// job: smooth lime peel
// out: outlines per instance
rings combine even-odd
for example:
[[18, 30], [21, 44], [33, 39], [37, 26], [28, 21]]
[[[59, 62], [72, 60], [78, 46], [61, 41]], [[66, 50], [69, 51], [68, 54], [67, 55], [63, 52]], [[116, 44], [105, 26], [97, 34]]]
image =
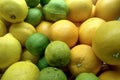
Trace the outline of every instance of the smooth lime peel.
[[46, 48], [50, 41], [49, 41], [48, 37], [41, 33], [35, 33], [30, 36], [28, 38], [25, 43], [25, 46], [30, 53], [36, 56], [42, 56], [43, 55]]

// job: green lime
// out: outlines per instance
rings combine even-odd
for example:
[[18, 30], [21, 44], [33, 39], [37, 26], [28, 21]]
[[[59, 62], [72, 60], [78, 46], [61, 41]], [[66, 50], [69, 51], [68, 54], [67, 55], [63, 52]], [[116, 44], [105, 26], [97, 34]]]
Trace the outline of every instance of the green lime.
[[47, 4], [49, 4], [47, 3], [51, 0], [40, 0], [40, 4], [43, 6]]
[[43, 55], [45, 49], [49, 43], [50, 42], [48, 38], [48, 36], [47, 38], [44, 34], [40, 33], [35, 33], [31, 35], [30, 35], [27, 39], [25, 43], [25, 46], [30, 53], [34, 55], [39, 56]]
[[41, 8], [36, 8], [38, 7], [34, 8], [29, 8], [28, 11], [27, 18], [26, 16], [25, 22], [27, 22], [33, 25], [34, 26], [36, 26], [41, 22], [42, 18], [43, 17]]
[[44, 68], [49, 66], [49, 64], [47, 62], [45, 57], [43, 57], [38, 61], [37, 65], [40, 70], [42, 70]]
[[39, 78], [38, 80], [67, 80], [67, 76], [65, 74], [62, 70], [55, 67], [47, 67], [45, 68], [40, 71]]
[[36, 7], [40, 2], [40, 0], [25, 0], [29, 8], [30, 7]]
[[43, 13], [45, 17], [46, 20], [51, 21], [56, 21], [62, 19], [66, 19], [69, 12], [69, 9], [67, 5], [64, 0], [50, 0], [49, 3], [44, 6], [43, 7]]
[[54, 41], [52, 42], [46, 47], [45, 52], [45, 57], [47, 61], [50, 66], [62, 67], [67, 65], [69, 63], [70, 59], [70, 49], [66, 43], [61, 41]]
[[85, 73], [81, 73], [74, 79], [77, 80], [99, 80], [99, 78], [93, 73], [89, 73], [83, 72]]

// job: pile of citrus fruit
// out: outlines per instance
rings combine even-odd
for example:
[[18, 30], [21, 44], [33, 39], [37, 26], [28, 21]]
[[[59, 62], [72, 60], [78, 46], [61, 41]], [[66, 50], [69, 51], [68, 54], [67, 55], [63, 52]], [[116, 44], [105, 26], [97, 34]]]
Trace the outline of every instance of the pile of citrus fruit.
[[120, 0], [0, 0], [0, 80], [120, 80], [120, 22]]

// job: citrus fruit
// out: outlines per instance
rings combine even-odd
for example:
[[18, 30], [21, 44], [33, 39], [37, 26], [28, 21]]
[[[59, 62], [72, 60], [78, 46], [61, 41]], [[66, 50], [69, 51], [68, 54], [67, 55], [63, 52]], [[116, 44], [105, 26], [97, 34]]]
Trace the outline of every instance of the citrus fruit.
[[8, 33], [4, 35], [5, 36], [0, 37], [0, 69], [4, 69], [8, 67], [12, 64], [20, 60], [22, 49], [20, 42], [15, 38], [11, 35], [13, 34]]
[[40, 0], [40, 4], [43, 6], [49, 3], [50, 0]]
[[80, 73], [75, 79], [76, 80], [99, 80], [99, 79], [94, 73], [90, 73], [82, 72], [84, 73]]
[[47, 67], [45, 68], [40, 71], [39, 78], [38, 80], [67, 80], [67, 78], [65, 74], [62, 70], [55, 67]]
[[17, 0], [0, 0], [0, 14], [5, 20], [10, 22], [13, 23], [24, 21], [24, 20], [26, 17], [28, 12], [28, 8], [26, 3], [25, 0], [19, 0], [21, 1]]
[[38, 80], [39, 72], [40, 72], [36, 65], [29, 61], [20, 61], [18, 62], [17, 62], [13, 64], [9, 67], [8, 68], [4, 73], [2, 77], [1, 76], [1, 80], [17, 80], [15, 79], [20, 80]]
[[0, 36], [4, 36], [7, 32], [7, 28], [5, 23], [1, 20], [0, 21]]
[[92, 47], [97, 57], [104, 62], [111, 65], [120, 65], [120, 49], [119, 45], [120, 47], [120, 41], [119, 43], [120, 37], [119, 38], [120, 32], [120, 28], [119, 30], [120, 26], [120, 21], [115, 20], [113, 21], [109, 21], [105, 23], [102, 24], [97, 30], [93, 38], [92, 43]]
[[52, 22], [45, 21], [41, 21], [39, 25], [37, 27], [36, 25], [36, 30], [37, 32], [45, 34], [48, 38], [49, 36], [49, 32], [48, 34], [49, 30], [49, 29], [52, 24]]
[[26, 48], [23, 48], [22, 51], [21, 59], [19, 60], [24, 61], [28, 61], [26, 60], [33, 62], [34, 64], [38, 64], [37, 63], [39, 60], [39, 56], [32, 55]]
[[88, 72], [96, 74], [99, 72], [102, 64], [102, 61], [99, 60], [94, 53], [91, 46], [85, 44], [82, 44], [74, 46], [71, 50], [70, 58], [70, 62], [68, 66], [70, 71], [73, 76], [77, 76], [79, 74], [83, 72]]
[[108, 1], [104, 0], [98, 0], [96, 4], [95, 16], [103, 19], [107, 21], [115, 20], [119, 18], [120, 14], [120, 0], [106, 0]]
[[64, 0], [50, 0], [49, 3], [44, 6], [43, 7], [43, 13], [46, 20], [52, 21], [56, 21], [62, 19], [66, 19], [69, 12], [69, 9]]
[[25, 22], [27, 22], [33, 25], [34, 27], [38, 25], [41, 21], [43, 16], [42, 15], [42, 10], [39, 8], [29, 8], [28, 11], [27, 17], [25, 18]]
[[40, 0], [25, 0], [27, 4], [28, 7], [32, 8], [37, 6], [40, 2]]
[[48, 37], [41, 33], [36, 33], [38, 32], [34, 33], [28, 37], [25, 43], [25, 46], [30, 53], [36, 56], [42, 56], [46, 48], [50, 41], [49, 41]]
[[120, 72], [108, 70], [109, 71], [106, 71], [100, 74], [99, 76], [99, 80], [120, 80], [120, 75], [119, 77], [120, 73]]
[[37, 64], [38, 68], [41, 70], [47, 67], [49, 67], [49, 65], [46, 60], [45, 56], [44, 56], [40, 59], [39, 60]]
[[25, 42], [28, 37], [32, 34], [36, 32], [36, 31], [35, 27], [30, 24], [26, 22], [20, 22], [18, 23], [12, 24], [9, 29], [9, 32], [17, 39], [18, 39], [23, 47], [25, 46]]
[[54, 41], [52, 42], [46, 47], [45, 52], [45, 56], [46, 60], [50, 66], [62, 67], [67, 65], [69, 63], [70, 59], [70, 50], [69, 46], [65, 43], [61, 41]]
[[92, 1], [90, 0], [66, 0], [66, 3], [69, 9], [69, 13], [67, 19], [72, 21], [75, 22], [82, 22], [91, 17], [92, 7]]
[[90, 18], [83, 22], [80, 26], [78, 32], [79, 30], [79, 42], [83, 44], [86, 44], [91, 46], [92, 44], [92, 39], [96, 31], [99, 27], [101, 24], [105, 22], [103, 19], [95, 17], [91, 17], [93, 18]]
[[68, 20], [61, 20], [57, 21], [51, 25], [51, 27], [49, 29], [49, 36], [50, 40], [55, 41], [55, 40], [59, 40], [64, 42], [68, 44], [67, 45], [70, 47], [73, 47], [76, 43], [78, 39], [78, 29], [75, 24]]

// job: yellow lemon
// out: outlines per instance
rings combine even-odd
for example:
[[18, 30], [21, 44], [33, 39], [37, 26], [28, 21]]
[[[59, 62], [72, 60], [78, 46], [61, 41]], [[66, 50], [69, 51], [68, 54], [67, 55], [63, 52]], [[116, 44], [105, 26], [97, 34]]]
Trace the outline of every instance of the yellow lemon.
[[92, 1], [90, 0], [66, 0], [66, 4], [68, 5], [69, 9], [68, 19], [74, 22], [82, 22], [91, 17], [92, 7]]
[[24, 20], [26, 17], [28, 12], [28, 8], [26, 3], [25, 0], [0, 0], [0, 14], [5, 20], [10, 22], [13, 23], [24, 21]]

